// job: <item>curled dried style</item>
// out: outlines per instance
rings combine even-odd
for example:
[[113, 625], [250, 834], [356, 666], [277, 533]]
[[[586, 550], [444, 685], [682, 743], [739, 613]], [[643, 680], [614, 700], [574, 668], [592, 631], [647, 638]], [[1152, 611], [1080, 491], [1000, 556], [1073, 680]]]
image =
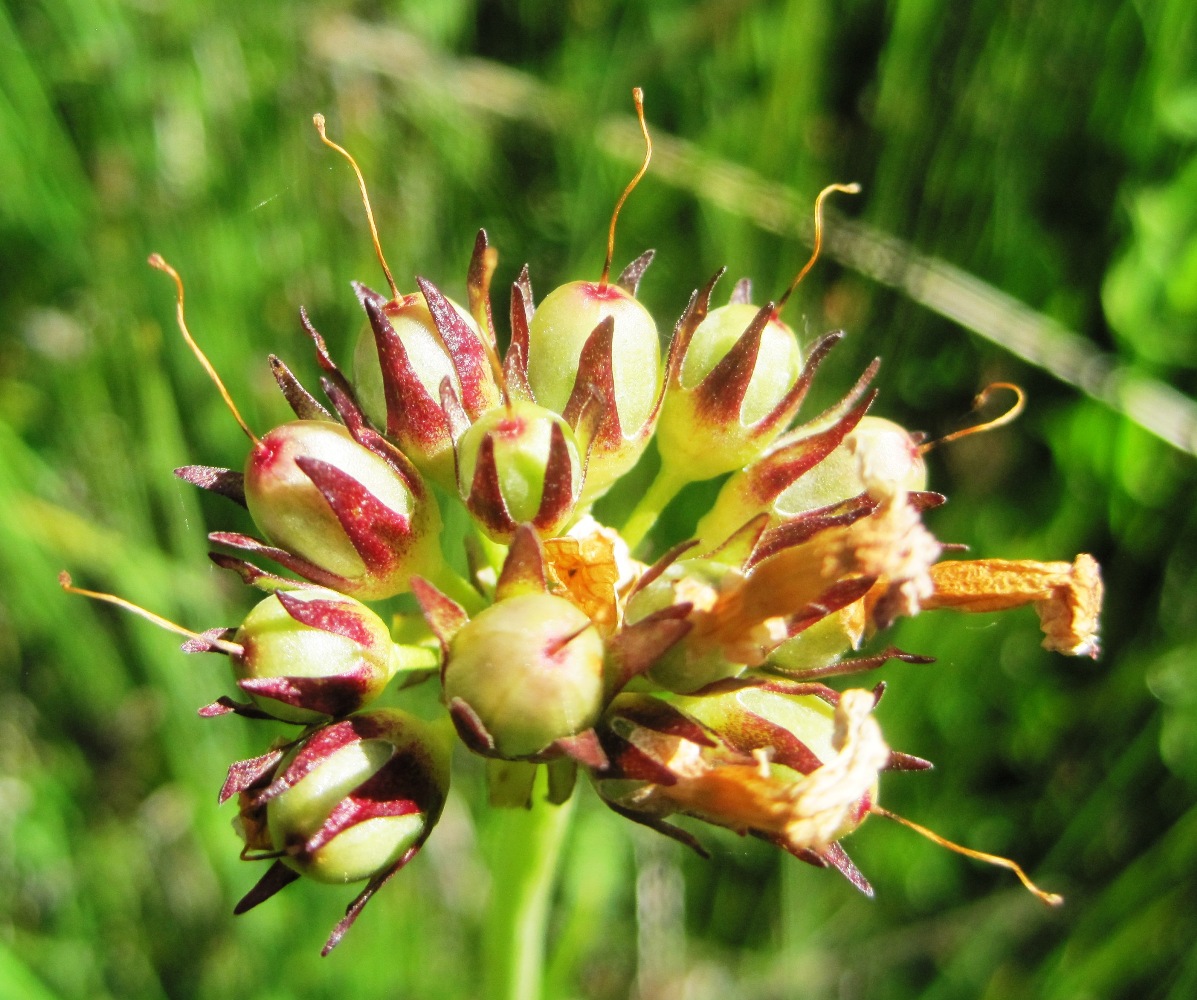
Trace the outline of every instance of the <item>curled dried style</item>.
[[[1012, 861], [954, 844], [879, 805], [883, 773], [931, 766], [886, 744], [876, 712], [885, 686], [832, 688], [829, 679], [932, 659], [870, 642], [898, 618], [939, 610], [993, 613], [1031, 604], [1039, 616], [1048, 650], [1096, 657], [1102, 586], [1097, 562], [1083, 553], [1070, 562], [949, 558], [925, 521], [946, 498], [927, 489], [926, 454], [961, 437], [1007, 425], [1026, 405], [1021, 388], [997, 382], [977, 396], [978, 409], [999, 389], [1017, 397], [1005, 415], [933, 441], [873, 414], [875, 361], [835, 406], [796, 423], [813, 378], [843, 333], [835, 331], [804, 347], [779, 315], [820, 255], [826, 197], [861, 189], [832, 183], [816, 197], [813, 253], [778, 300], [753, 306], [751, 282], [738, 281], [726, 306], [709, 307], [719, 272], [688, 298], [663, 357], [655, 320], [635, 296], [654, 253], [644, 252], [611, 281], [617, 217], [648, 168], [653, 149], [639, 89], [633, 99], [645, 142], [644, 162], [614, 207], [600, 279], [562, 284], [536, 306], [526, 264], [511, 284], [509, 347], [500, 353], [490, 292], [499, 257], [480, 230], [468, 266], [463, 307], [421, 276], [402, 294], [384, 258], [363, 175], [348, 150], [329, 139], [323, 115], [314, 119], [321, 140], [352, 165], [389, 295], [353, 285], [366, 316], [350, 379], [302, 309], [327, 407], [275, 356], [270, 367], [296, 418], [256, 436], [187, 328], [181, 277], [156, 253], [149, 262], [175, 281], [178, 327], [250, 442], [243, 470], [187, 465], [175, 474], [247, 508], [263, 537], [214, 531], [212, 559], [264, 595], [238, 626], [189, 631], [112, 595], [61, 582], [66, 591], [118, 605], [185, 636], [184, 651], [224, 654], [243, 702], [225, 693], [199, 710], [206, 718], [232, 714], [298, 727], [259, 756], [231, 764], [220, 800], [237, 799], [244, 857], [271, 865], [236, 910], [248, 910], [296, 879], [366, 883], [327, 942], [335, 946], [372, 895], [414, 857], [435, 827], [447, 794], [453, 740], [486, 759], [493, 805], [553, 810], [570, 798], [581, 775], [612, 810], [705, 853], [699, 838], [671, 821], [678, 814], [766, 840], [814, 866], [835, 868], [864, 893], [873, 890], [841, 843], [872, 814], [893, 820], [966, 856], [1010, 869], [1041, 900], [1058, 904]], [[591, 506], [634, 466], [654, 440], [662, 471], [632, 509], [595, 518]], [[688, 482], [725, 477], [691, 538], [659, 519], [670, 499]], [[438, 683], [443, 710], [434, 720], [379, 703], [417, 682]], [[388, 622], [387, 599], [411, 593], [421, 616]], [[539, 872], [535, 859], [506, 859], [522, 871]], [[439, 498], [462, 512], [443, 523]]]

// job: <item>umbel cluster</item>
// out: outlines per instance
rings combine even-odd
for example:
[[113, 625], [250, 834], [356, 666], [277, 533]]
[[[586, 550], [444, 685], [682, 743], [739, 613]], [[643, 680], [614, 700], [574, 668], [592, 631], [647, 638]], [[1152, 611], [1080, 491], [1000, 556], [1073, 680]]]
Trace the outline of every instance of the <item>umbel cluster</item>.
[[[835, 331], [804, 347], [779, 314], [819, 252], [822, 203], [835, 184], [816, 200], [815, 253], [780, 299], [758, 304], [747, 279], [733, 285], [727, 304], [711, 307], [719, 272], [691, 295], [663, 350], [658, 324], [635, 296], [652, 251], [610, 277], [615, 217], [649, 162], [652, 147], [636, 91], [647, 156], [613, 213], [606, 263], [598, 280], [568, 282], [536, 302], [526, 265], [512, 285], [501, 339], [491, 295], [498, 254], [478, 233], [460, 305], [423, 277], [401, 294], [379, 251], [390, 294], [354, 284], [366, 321], [347, 376], [301, 309], [320, 369], [324, 404], [275, 356], [269, 364], [296, 418], [259, 436], [249, 429], [186, 328], [179, 275], [156, 254], [150, 263], [175, 278], [179, 329], [214, 379], [251, 443], [243, 471], [188, 465], [175, 474], [246, 507], [262, 537], [215, 531], [212, 559], [266, 594], [238, 627], [186, 632], [185, 651], [227, 655], [240, 700], [224, 695], [202, 710], [292, 724], [261, 756], [232, 764], [219, 799], [237, 799], [244, 858], [270, 864], [236, 909], [244, 912], [302, 876], [326, 883], [365, 882], [325, 947], [333, 947], [372, 895], [421, 849], [445, 803], [454, 741], [486, 759], [494, 806], [525, 807], [541, 767], [550, 801], [565, 802], [581, 774], [611, 809], [704, 853], [699, 840], [670, 820], [679, 814], [767, 840], [814, 866], [835, 868], [864, 893], [873, 891], [840, 844], [871, 813], [903, 821], [878, 805], [879, 776], [886, 770], [926, 768], [927, 761], [889, 748], [873, 715], [884, 686], [836, 690], [826, 679], [870, 670], [891, 659], [930, 662], [889, 647], [861, 654], [861, 646], [899, 617], [936, 609], [989, 612], [1030, 604], [1038, 611], [1049, 650], [1096, 656], [1101, 574], [1089, 555], [1062, 563], [948, 559], [923, 518], [945, 498], [927, 490], [924, 454], [935, 443], [873, 414], [875, 361], [840, 403], [794, 426], [813, 377], [842, 334]], [[725, 476], [716, 500], [690, 537], [662, 553], [642, 545], [667, 503], [688, 483]], [[661, 471], [633, 508], [600, 524], [591, 506], [638, 463], [654, 440]], [[429, 721], [399, 707], [370, 707], [378, 697], [422, 681], [440, 685], [441, 719]], [[412, 593], [424, 620], [401, 630], [369, 604]], [[465, 536], [442, 531], [452, 504], [469, 514]], [[377, 246], [364, 180], [348, 153], [328, 139], [317, 115], [320, 137], [354, 165]], [[1010, 868], [1046, 902], [1014, 862], [948, 846]]]

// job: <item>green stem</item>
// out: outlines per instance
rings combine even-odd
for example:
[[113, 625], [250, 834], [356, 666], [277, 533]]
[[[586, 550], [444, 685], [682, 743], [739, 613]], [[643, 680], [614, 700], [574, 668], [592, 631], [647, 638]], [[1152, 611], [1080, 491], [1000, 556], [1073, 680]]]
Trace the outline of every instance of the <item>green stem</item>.
[[475, 614], [486, 606], [486, 601], [471, 585], [467, 580], [453, 570], [447, 563], [443, 563], [443, 568], [434, 578], [430, 578], [430, 582], [445, 594], [459, 604], [468, 614]]
[[630, 549], [635, 550], [656, 522], [667, 505], [690, 480], [664, 464], [649, 488], [638, 503], [620, 533]]
[[544, 767], [537, 776], [530, 809], [497, 809], [494, 819], [492, 848], [490, 858], [492, 880], [487, 918], [484, 928], [485, 996], [498, 1000], [541, 1000], [544, 972], [547, 922], [560, 853], [573, 811], [574, 797], [559, 807], [547, 802]]

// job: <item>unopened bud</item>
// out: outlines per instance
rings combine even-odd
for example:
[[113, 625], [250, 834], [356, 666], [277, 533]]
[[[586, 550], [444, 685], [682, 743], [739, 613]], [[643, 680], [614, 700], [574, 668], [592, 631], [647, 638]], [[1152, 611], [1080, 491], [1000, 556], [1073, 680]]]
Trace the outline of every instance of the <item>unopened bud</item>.
[[494, 408], [481, 416], [462, 437], [458, 447], [458, 486], [472, 515], [495, 540], [509, 541], [519, 523], [530, 523], [543, 535], [551, 535], [564, 526], [574, 508], [581, 489], [582, 465], [574, 435], [564, 419], [544, 407], [516, 399], [508, 405]]

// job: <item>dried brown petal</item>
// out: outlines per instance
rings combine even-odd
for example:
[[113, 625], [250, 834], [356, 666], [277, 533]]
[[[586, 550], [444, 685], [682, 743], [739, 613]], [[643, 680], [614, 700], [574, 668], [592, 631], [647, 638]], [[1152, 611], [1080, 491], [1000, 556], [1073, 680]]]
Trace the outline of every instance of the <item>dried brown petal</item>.
[[547, 566], [553, 578], [562, 589], [560, 595], [571, 601], [604, 631], [619, 627], [621, 616], [620, 597], [644, 568], [630, 559], [626, 546], [615, 532], [588, 517], [580, 520], [568, 536], [546, 539], [544, 545]]
[[976, 560], [939, 563], [930, 569], [934, 592], [922, 602], [925, 609], [947, 608], [978, 613], [1001, 611], [1033, 603], [1045, 635], [1043, 648], [1067, 654], [1096, 657], [1099, 651], [1098, 629], [1103, 590], [1100, 568], [1093, 556], [1082, 553], [1071, 563], [1022, 560]]
[[821, 766], [795, 780], [790, 770], [769, 765], [768, 752], [757, 753], [754, 765], [740, 755], [704, 748], [689, 740], [641, 729], [630, 737], [638, 748], [663, 764], [675, 779], [674, 783], [650, 783], [631, 796], [625, 805], [660, 817], [678, 811], [742, 833], [751, 832], [780, 840], [788, 849], [821, 851], [856, 827], [872, 804], [879, 772], [886, 767], [891, 754], [871, 713], [876, 701], [872, 692], [856, 689], [843, 692], [836, 710], [833, 746], [836, 752]]
[[715, 608], [697, 626], [688, 642], [734, 646], [754, 628], [770, 619], [786, 616], [814, 603], [835, 584], [851, 577], [881, 578], [885, 581], [885, 592], [875, 604], [879, 616], [889, 620], [899, 614], [916, 614], [932, 588], [929, 570], [942, 548], [923, 526], [916, 510], [908, 503], [905, 494], [884, 500], [871, 515], [820, 531], [801, 543], [781, 550], [756, 564], [740, 586], [724, 589]]

